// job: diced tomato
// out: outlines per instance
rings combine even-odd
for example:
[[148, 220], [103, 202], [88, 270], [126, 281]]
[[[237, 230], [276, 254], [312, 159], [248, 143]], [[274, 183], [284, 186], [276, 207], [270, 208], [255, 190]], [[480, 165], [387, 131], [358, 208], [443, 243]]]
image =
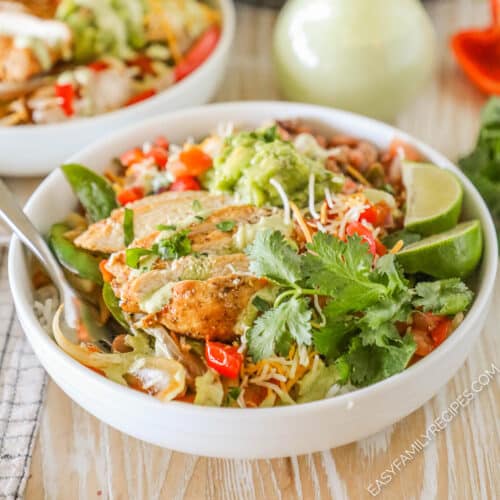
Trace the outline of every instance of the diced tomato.
[[148, 152], [143, 155], [147, 158], [152, 158], [157, 166], [161, 169], [165, 168], [168, 159], [168, 155], [165, 149], [157, 146], [153, 146]]
[[154, 143], [155, 145], [168, 151], [170, 143], [169, 143], [168, 139], [163, 136], [159, 136], [155, 139]]
[[187, 76], [200, 66], [205, 61], [215, 48], [217, 46], [220, 36], [220, 28], [217, 26], [212, 26], [203, 33], [194, 43], [188, 51], [186, 55], [177, 65], [174, 69], [174, 78], [176, 82], [181, 80]]
[[377, 210], [375, 206], [371, 205], [360, 214], [360, 216], [359, 220], [361, 221], [365, 221], [373, 225], [375, 225], [375, 224], [377, 220]]
[[448, 319], [444, 319], [432, 330], [431, 335], [432, 339], [434, 342], [435, 347], [439, 346], [448, 336], [451, 330], [452, 320]]
[[96, 72], [99, 72], [105, 70], [109, 68], [109, 64], [106, 62], [101, 60], [97, 60], [87, 64], [87, 67], [91, 69]]
[[425, 312], [417, 311], [412, 314], [412, 323], [415, 328], [429, 332], [435, 329], [438, 324], [446, 318], [440, 315], [436, 315], [429, 312]]
[[207, 341], [205, 345], [205, 358], [207, 362], [207, 365], [222, 375], [233, 379], [238, 377], [243, 360], [243, 356], [238, 351], [236, 347], [217, 342]]
[[391, 208], [384, 202], [380, 202], [370, 206], [361, 213], [360, 217], [360, 221], [364, 220], [369, 223], [376, 227], [381, 227], [386, 225], [388, 221], [391, 217]]
[[134, 164], [138, 163], [144, 160], [145, 156], [141, 148], [134, 148], [127, 151], [120, 156], [120, 161], [125, 167], [129, 167]]
[[104, 259], [100, 261], [99, 266], [100, 271], [103, 277], [104, 282], [108, 283], [112, 281], [113, 277], [113, 273], [112, 275], [105, 267], [107, 261], [108, 260]]
[[416, 344], [416, 349], [415, 353], [419, 356], [426, 356], [432, 351], [434, 347], [432, 341], [429, 336], [429, 334], [425, 331], [413, 328], [412, 327], [411, 333]]
[[169, 186], [169, 191], [196, 191], [201, 190], [201, 186], [199, 182], [195, 177], [189, 176], [180, 177]]
[[422, 160], [420, 153], [412, 146], [401, 140], [402, 139], [394, 138], [389, 147], [389, 152], [392, 158], [393, 157], [397, 156], [400, 149], [404, 152], [405, 159], [411, 161], [418, 161]]
[[137, 186], [129, 189], [124, 189], [117, 195], [117, 199], [119, 203], [123, 206], [143, 198], [144, 196], [144, 190], [141, 186]]
[[128, 61], [129, 66], [135, 66], [139, 68], [142, 75], [154, 75], [156, 74], [153, 67], [152, 63], [152, 59], [143, 54], [139, 54], [133, 59]]
[[188, 149], [181, 152], [179, 156], [179, 160], [186, 166], [187, 175], [197, 176], [201, 174], [207, 170], [212, 167], [213, 162], [211, 157], [198, 147], [193, 147]]
[[55, 84], [55, 94], [61, 101], [60, 105], [66, 116], [72, 116], [74, 113], [74, 108], [73, 103], [75, 95], [75, 90], [72, 84]]
[[352, 236], [356, 234], [360, 236], [367, 243], [369, 247], [370, 253], [375, 256], [377, 252], [376, 249], [376, 244], [375, 239], [371, 231], [366, 227], [362, 224], [358, 222], [350, 222], [346, 228], [346, 232], [347, 236]]
[[153, 96], [157, 93], [155, 89], [147, 89], [132, 97], [125, 103], [125, 106], [129, 106], [138, 103], [147, 99]]

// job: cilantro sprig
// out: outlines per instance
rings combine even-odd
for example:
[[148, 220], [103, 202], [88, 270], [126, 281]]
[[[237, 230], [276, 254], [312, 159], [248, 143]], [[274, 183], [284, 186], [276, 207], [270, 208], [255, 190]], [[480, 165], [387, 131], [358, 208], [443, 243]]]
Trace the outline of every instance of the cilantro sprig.
[[154, 244], [151, 249], [143, 248], [128, 248], [125, 252], [125, 257], [126, 263], [130, 268], [138, 269], [142, 257], [149, 256], [156, 256], [163, 260], [174, 260], [192, 253], [192, 247], [191, 242], [188, 236], [190, 230], [184, 230], [178, 232], [167, 238], [165, 238]]
[[[302, 255], [277, 231], [268, 230], [259, 233], [246, 251], [250, 261], [250, 271], [256, 275], [267, 278], [280, 288], [272, 308], [264, 310], [247, 332], [248, 352], [256, 361], [276, 354], [287, 355], [293, 341], [300, 345], [313, 345], [315, 350], [324, 357], [327, 363], [334, 364], [341, 380], [361, 386], [370, 384], [399, 372], [406, 367], [415, 351], [415, 342], [410, 334], [401, 335], [396, 327], [397, 322], [406, 322], [415, 308], [442, 314], [454, 314], [467, 308], [472, 300], [472, 292], [458, 279], [419, 283], [411, 289], [392, 253], [379, 258], [375, 265], [366, 243], [357, 235], [342, 241], [330, 235], [317, 233]], [[321, 311], [313, 312], [311, 297], [318, 294], [326, 304]]]

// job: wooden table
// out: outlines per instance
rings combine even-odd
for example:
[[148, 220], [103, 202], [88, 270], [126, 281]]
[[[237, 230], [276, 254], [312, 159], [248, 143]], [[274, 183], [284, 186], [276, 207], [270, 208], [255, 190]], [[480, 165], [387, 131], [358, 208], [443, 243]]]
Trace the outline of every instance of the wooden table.
[[[401, 454], [462, 391], [469, 389], [473, 380], [495, 361], [500, 368], [500, 282], [496, 289], [493, 307], [484, 332], [467, 361], [450, 383], [432, 400], [402, 421], [363, 441], [322, 453], [276, 460], [240, 461], [209, 459], [172, 452], [133, 439], [103, 424], [73, 403], [51, 382], [49, 387], [26, 494], [27, 499], [73, 499], [86, 500], [96, 498], [125, 499], [233, 499], [313, 498], [358, 499], [371, 497], [366, 488]], [[497, 377], [409, 464], [400, 472], [382, 492], [381, 497], [399, 499], [408, 498], [492, 499], [500, 496], [500, 391]], [[454, 64], [447, 49], [448, 35], [460, 26], [484, 24], [488, 16], [486, 2], [472, 1], [440, 1], [427, 4], [436, 26], [440, 47], [439, 69], [434, 79], [414, 105], [400, 116], [397, 125], [427, 142], [453, 159], [473, 146], [477, 129], [478, 111], [486, 99], [471, 87]], [[237, 37], [230, 66], [217, 100], [274, 99], [279, 98], [273, 77], [269, 43], [275, 16], [273, 11], [239, 6]], [[11, 185], [23, 197], [33, 190], [39, 179], [11, 181]]]

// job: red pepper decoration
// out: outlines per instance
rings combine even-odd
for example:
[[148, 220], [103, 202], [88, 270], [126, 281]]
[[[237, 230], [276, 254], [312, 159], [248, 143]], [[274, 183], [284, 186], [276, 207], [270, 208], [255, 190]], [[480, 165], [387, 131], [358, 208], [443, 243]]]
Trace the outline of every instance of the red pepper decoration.
[[463, 70], [472, 82], [484, 92], [488, 94], [500, 94], [500, 0], [490, 0], [492, 19], [492, 25], [484, 30], [474, 29], [466, 30], [458, 32], [451, 37], [451, 47], [457, 61]]

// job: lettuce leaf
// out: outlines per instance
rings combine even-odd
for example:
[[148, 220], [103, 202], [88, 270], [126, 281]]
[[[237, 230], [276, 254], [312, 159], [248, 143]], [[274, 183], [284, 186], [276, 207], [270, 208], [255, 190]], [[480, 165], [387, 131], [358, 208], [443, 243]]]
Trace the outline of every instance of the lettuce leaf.
[[208, 369], [204, 375], [196, 377], [195, 381], [196, 393], [194, 404], [205, 406], [213, 406], [220, 407], [222, 404], [224, 396], [224, 390], [218, 374], [212, 370]]
[[335, 365], [331, 365], [327, 367], [323, 361], [319, 360], [313, 365], [312, 370], [307, 373], [298, 383], [298, 395], [296, 399], [297, 404], [319, 400], [325, 398], [329, 390], [339, 379], [339, 375]]

